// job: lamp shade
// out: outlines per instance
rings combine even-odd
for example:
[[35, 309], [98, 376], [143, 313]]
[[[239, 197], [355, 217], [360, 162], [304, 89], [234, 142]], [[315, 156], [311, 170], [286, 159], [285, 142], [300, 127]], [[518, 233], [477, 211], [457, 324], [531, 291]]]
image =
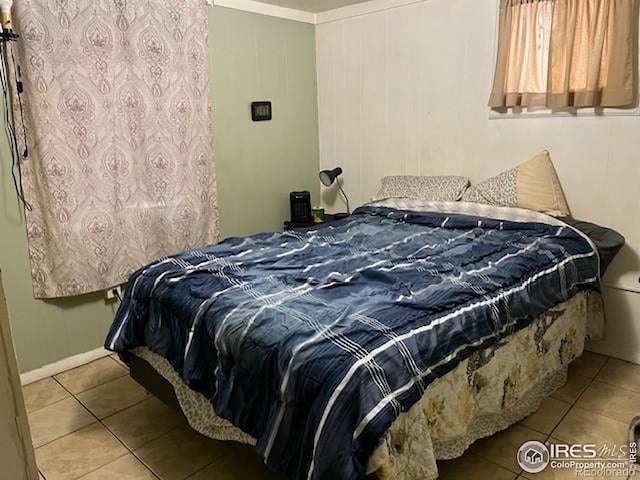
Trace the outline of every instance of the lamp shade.
[[340, 176], [343, 172], [342, 168], [337, 167], [332, 170], [324, 170], [320, 172], [319, 176], [321, 183], [327, 187], [331, 186], [335, 182], [336, 178]]

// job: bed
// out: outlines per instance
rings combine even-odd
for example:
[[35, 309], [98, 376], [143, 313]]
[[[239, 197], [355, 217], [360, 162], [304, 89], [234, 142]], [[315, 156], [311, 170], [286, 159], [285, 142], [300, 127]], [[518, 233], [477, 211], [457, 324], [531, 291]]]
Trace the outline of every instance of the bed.
[[558, 219], [527, 210], [458, 202], [431, 202], [414, 199], [386, 199], [361, 207], [349, 218], [318, 228], [229, 239], [217, 245], [158, 260], [133, 274], [104, 346], [132, 361], [132, 375], [153, 391], [175, 398], [193, 428], [213, 438], [253, 444], [268, 466], [295, 479], [373, 478], [386, 479], [436, 479], [436, 460], [458, 457], [476, 440], [510, 426], [536, 410], [544, 399], [565, 382], [569, 363], [582, 354], [585, 339], [602, 337], [605, 317], [599, 292], [600, 261], [597, 249], [585, 233]]

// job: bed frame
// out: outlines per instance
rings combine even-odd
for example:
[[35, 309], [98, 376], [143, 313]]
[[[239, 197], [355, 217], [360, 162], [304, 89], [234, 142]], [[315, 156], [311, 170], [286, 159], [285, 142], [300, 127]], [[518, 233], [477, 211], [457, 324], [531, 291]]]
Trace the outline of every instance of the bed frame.
[[181, 408], [173, 387], [170, 382], [163, 377], [145, 360], [131, 353], [130, 352], [127, 359], [130, 371], [130, 376], [144, 388], [172, 409], [178, 411], [184, 418], [184, 414]]

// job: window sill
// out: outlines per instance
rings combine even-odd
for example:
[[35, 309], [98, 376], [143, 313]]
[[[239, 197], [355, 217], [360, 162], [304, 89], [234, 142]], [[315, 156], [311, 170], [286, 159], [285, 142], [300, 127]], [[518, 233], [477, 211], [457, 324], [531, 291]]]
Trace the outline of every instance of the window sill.
[[511, 107], [507, 111], [501, 112], [491, 109], [489, 110], [489, 120], [510, 119], [543, 118], [563, 118], [572, 117], [576, 118], [585, 117], [621, 117], [635, 117], [640, 116], [640, 106], [632, 108], [606, 108], [602, 109], [590, 108], [584, 108], [573, 111], [554, 111], [542, 108], [529, 110], [520, 110], [514, 111]]

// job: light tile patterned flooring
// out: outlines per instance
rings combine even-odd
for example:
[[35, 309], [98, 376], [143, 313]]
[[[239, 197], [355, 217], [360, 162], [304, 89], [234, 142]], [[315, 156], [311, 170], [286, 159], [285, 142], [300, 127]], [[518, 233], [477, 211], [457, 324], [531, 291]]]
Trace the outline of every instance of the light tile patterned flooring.
[[[208, 439], [191, 430], [182, 417], [151, 396], [128, 376], [127, 368], [115, 357], [108, 357], [29, 385], [24, 388], [36, 455], [42, 478], [49, 480], [249, 480], [281, 478], [267, 471], [250, 447]], [[626, 443], [629, 419], [640, 414], [640, 366], [587, 352], [571, 366], [568, 384], [545, 401], [539, 411], [511, 428], [475, 443], [462, 458], [438, 463], [442, 479], [469, 479], [506, 480], [534, 478], [559, 479], [575, 478], [575, 472], [547, 470], [539, 475], [523, 475], [516, 462], [516, 451], [526, 440], [619, 444]]]

